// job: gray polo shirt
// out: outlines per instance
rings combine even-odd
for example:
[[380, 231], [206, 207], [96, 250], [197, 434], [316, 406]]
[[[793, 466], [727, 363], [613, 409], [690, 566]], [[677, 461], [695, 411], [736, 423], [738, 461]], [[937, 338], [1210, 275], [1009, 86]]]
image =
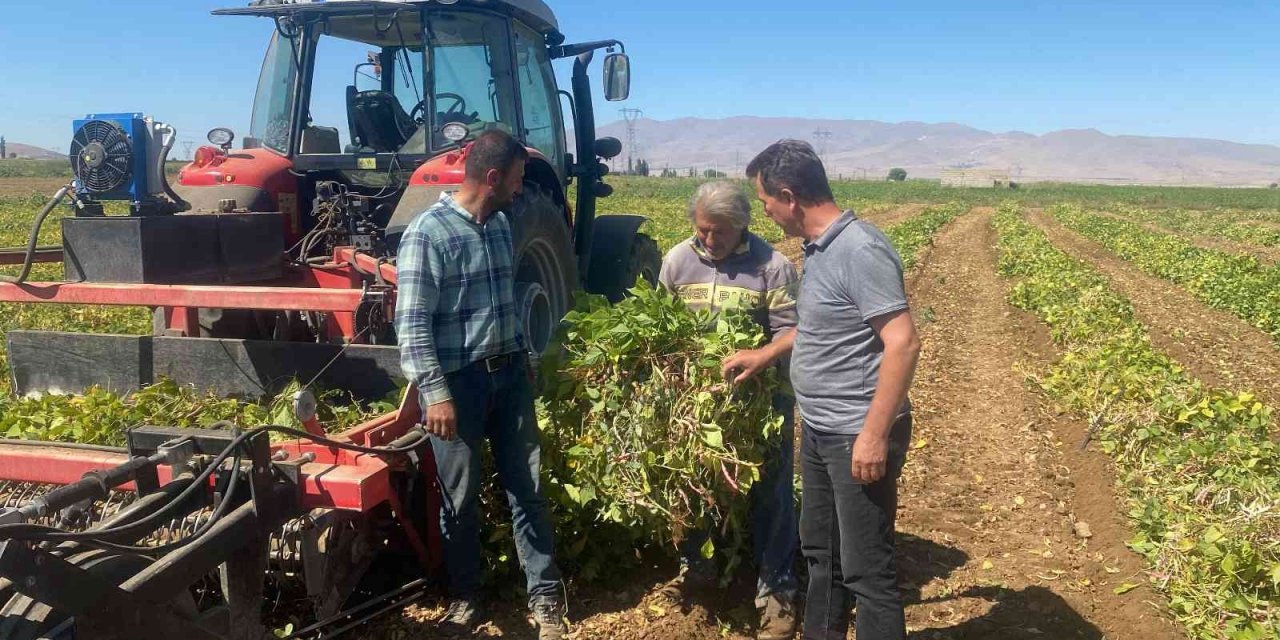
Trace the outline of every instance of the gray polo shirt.
[[[804, 422], [817, 431], [852, 435], [860, 432], [877, 385], [884, 345], [868, 321], [878, 316], [908, 308], [901, 261], [896, 251], [880, 230], [846, 210], [815, 242], [805, 244], [805, 261], [797, 307], [799, 319], [792, 359], [791, 379]], [[910, 412], [910, 401], [904, 403], [900, 416]]]

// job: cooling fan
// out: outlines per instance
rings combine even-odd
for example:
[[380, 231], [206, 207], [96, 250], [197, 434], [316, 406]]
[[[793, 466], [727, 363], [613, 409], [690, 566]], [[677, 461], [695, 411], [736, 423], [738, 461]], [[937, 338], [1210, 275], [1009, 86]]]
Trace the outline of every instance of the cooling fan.
[[73, 172], [83, 189], [95, 194], [103, 194], [123, 190], [130, 191], [135, 161], [133, 146], [128, 133], [116, 122], [95, 119], [87, 121], [75, 131], [71, 145], [70, 154]]
[[176, 139], [176, 129], [141, 113], [99, 113], [74, 121], [69, 156], [80, 206], [78, 215], [101, 215], [101, 201], [124, 201], [129, 203], [131, 213], [142, 215], [183, 211], [189, 207], [170, 187], [165, 177], [164, 162]]

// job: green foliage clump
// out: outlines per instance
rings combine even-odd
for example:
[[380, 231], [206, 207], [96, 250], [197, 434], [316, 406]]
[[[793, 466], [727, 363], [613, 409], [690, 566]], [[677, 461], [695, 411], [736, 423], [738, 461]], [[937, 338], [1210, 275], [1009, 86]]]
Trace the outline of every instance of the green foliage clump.
[[[587, 297], [566, 318], [561, 352], [544, 363], [543, 461], [548, 490], [560, 516], [559, 536], [578, 536], [591, 522], [620, 525], [629, 531], [633, 542], [678, 543], [694, 530], [712, 530], [715, 534], [702, 553], [710, 557], [718, 540], [729, 573], [744, 559], [749, 488], [759, 479], [768, 443], [777, 437], [783, 420], [771, 406], [779, 382], [773, 369], [736, 386], [724, 381], [720, 361], [740, 349], [757, 348], [766, 340], [761, 328], [745, 313], [694, 311], [668, 293], [640, 284], [626, 300], [612, 306], [600, 297]], [[618, 542], [605, 538], [592, 549], [581, 539], [571, 541], [566, 559], [579, 565], [618, 554]]]
[[[292, 412], [292, 396], [302, 386], [294, 380], [278, 394], [258, 402], [217, 396], [166, 380], [127, 395], [120, 395], [95, 387], [80, 395], [46, 395], [28, 398], [0, 397], [0, 437], [60, 442], [70, 442], [123, 446], [128, 428], [144, 425], [184, 427], [205, 427], [224, 420], [245, 428], [271, 424], [302, 429]], [[360, 406], [340, 390], [318, 391], [318, 417], [327, 428], [336, 432], [352, 427], [372, 416], [392, 410], [396, 405], [386, 400]]]

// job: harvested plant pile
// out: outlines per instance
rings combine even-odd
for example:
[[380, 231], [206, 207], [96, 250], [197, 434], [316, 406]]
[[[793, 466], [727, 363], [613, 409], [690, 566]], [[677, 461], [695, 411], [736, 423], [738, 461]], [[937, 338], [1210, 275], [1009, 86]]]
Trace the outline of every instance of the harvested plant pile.
[[759, 478], [768, 440], [779, 433], [782, 418], [771, 407], [778, 379], [774, 370], [739, 385], [729, 385], [721, 375], [721, 359], [740, 349], [759, 347], [765, 340], [762, 330], [744, 313], [695, 312], [668, 293], [641, 285], [624, 302], [610, 306], [602, 297], [589, 297], [565, 318], [565, 335], [561, 352], [544, 364], [543, 458], [549, 493], [557, 504], [560, 537], [585, 535], [568, 542], [570, 558], [617, 552], [618, 540], [601, 539], [602, 549], [587, 548], [586, 535], [593, 522], [623, 526], [638, 545], [648, 542], [678, 543], [700, 529], [715, 532], [701, 549], [708, 558], [721, 545], [728, 574], [743, 558], [748, 502], [744, 495]]

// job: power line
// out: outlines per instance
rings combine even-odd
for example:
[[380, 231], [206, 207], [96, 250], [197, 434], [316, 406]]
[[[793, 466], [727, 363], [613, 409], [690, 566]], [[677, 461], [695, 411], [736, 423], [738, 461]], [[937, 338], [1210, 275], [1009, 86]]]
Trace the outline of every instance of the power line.
[[828, 145], [833, 135], [831, 131], [820, 128], [813, 132], [814, 137], [818, 142], [818, 153], [824, 165], [829, 165], [827, 152]]
[[627, 158], [628, 166], [627, 173], [631, 174], [635, 172], [634, 157], [637, 152], [637, 138], [636, 125], [639, 119], [643, 117], [642, 110], [635, 108], [624, 108], [619, 111], [626, 124], [627, 130]]

